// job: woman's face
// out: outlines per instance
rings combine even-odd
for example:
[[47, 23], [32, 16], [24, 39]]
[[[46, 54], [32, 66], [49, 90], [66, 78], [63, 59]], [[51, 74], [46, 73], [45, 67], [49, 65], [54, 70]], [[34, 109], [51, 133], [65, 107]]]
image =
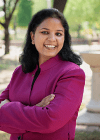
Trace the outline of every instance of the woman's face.
[[34, 43], [37, 50], [39, 53], [39, 59], [43, 60], [44, 62], [51, 58], [51, 57], [55, 57], [59, 52], [62, 48], [64, 43], [64, 37], [65, 33], [64, 33], [65, 31], [63, 26], [62, 25], [60, 20], [55, 18], [48, 18], [44, 20], [36, 29], [35, 33], [34, 35], [31, 31], [31, 35], [32, 43], [33, 45]]

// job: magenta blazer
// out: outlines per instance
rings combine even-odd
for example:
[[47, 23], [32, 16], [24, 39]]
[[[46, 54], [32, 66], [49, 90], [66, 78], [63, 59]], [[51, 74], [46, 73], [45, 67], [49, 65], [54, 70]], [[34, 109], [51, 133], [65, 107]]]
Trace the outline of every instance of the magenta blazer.
[[[7, 88], [2, 93], [0, 97], [0, 102], [4, 100], [4, 99], [8, 99], [12, 102], [7, 103], [1, 107], [0, 112], [0, 130], [4, 131], [11, 134], [10, 140], [65, 140], [74, 140], [75, 134], [76, 118], [77, 120], [78, 111], [82, 101], [83, 92], [84, 88], [85, 80], [85, 75], [82, 69], [77, 65], [71, 62], [69, 62], [61, 60], [59, 56], [57, 54], [57, 56], [50, 59], [44, 63], [40, 66], [41, 71], [34, 84], [32, 91], [31, 90], [31, 86], [34, 76], [35, 72], [36, 72], [38, 67], [33, 71], [29, 73], [25, 74], [22, 70], [22, 67], [20, 66], [16, 68], [13, 74], [10, 82]], [[50, 104], [45, 107], [42, 107], [34, 106], [38, 103], [46, 96], [50, 94], [55, 94], [55, 96], [54, 100], [50, 102]]]

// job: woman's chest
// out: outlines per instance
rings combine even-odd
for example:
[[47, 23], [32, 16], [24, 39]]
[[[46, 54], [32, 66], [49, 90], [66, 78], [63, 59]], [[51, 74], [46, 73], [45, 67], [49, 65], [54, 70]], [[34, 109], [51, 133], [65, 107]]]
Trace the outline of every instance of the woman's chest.
[[56, 79], [53, 77], [52, 79], [51, 73], [42, 73], [44, 74], [40, 74], [35, 81], [33, 85], [33, 87], [31, 90], [33, 79], [34, 81], [34, 77], [30, 76], [30, 75], [26, 77], [23, 77], [25, 78], [19, 76], [19, 78], [15, 81], [11, 83], [9, 93], [9, 97], [10, 101], [18, 101], [26, 105], [34, 105], [38, 103], [46, 96], [53, 93], [55, 88], [56, 83]]

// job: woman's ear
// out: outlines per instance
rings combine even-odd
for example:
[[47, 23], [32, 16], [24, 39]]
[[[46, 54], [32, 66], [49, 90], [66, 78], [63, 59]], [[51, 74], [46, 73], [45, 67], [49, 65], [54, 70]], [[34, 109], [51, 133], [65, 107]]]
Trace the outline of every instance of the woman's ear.
[[34, 35], [32, 31], [31, 30], [30, 34], [33, 46], [35, 44], [34, 39]]

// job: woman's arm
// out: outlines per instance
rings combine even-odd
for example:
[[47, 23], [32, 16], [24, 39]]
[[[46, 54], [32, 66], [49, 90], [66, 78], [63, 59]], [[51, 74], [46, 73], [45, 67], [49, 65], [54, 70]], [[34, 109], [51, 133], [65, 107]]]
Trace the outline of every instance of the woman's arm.
[[[41, 107], [45, 107], [50, 104], [50, 102], [54, 99], [55, 95], [53, 94], [51, 94], [42, 99], [42, 101], [35, 105]], [[11, 102], [7, 99], [3, 100], [5, 101], [1, 101], [0, 108], [5, 104]]]
[[[51, 94], [47, 96], [43, 99], [42, 100], [40, 103], [36, 104], [36, 106], [43, 107], [45, 107], [50, 104], [50, 102], [54, 99], [55, 95], [53, 94]], [[24, 130], [13, 128], [6, 126], [2, 126], [1, 125], [0, 130], [4, 131], [8, 133], [24, 133], [27, 131]], [[11, 102], [7, 99], [5, 99], [5, 100], [1, 102], [0, 107], [0, 108], [5, 104]]]

